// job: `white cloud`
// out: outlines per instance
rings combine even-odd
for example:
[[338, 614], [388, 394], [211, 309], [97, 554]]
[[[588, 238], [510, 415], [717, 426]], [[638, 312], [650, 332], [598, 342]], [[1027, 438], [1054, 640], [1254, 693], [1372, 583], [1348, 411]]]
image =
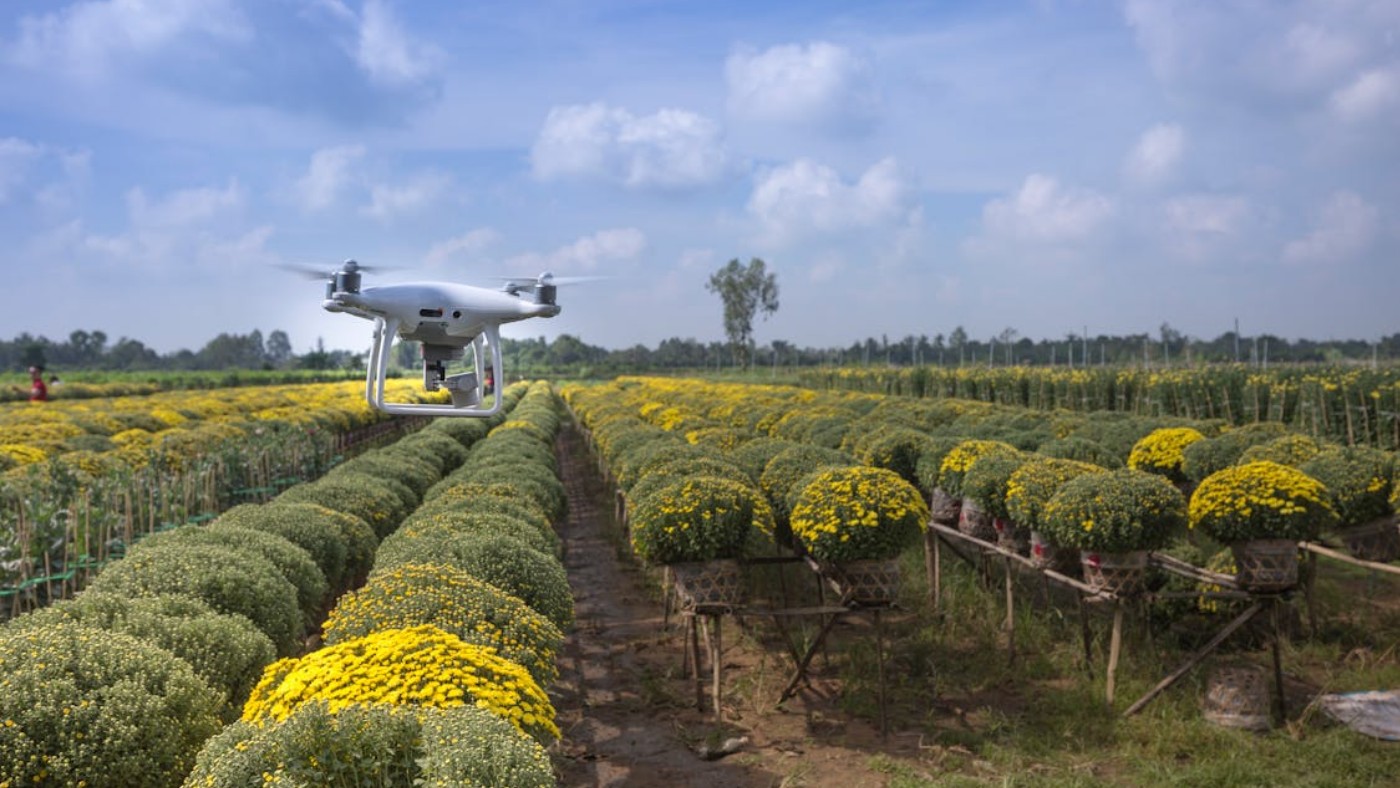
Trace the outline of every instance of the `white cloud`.
[[1185, 133], [1181, 126], [1176, 124], [1158, 124], [1144, 132], [1128, 155], [1124, 163], [1124, 172], [1131, 181], [1145, 185], [1161, 182], [1172, 175], [1181, 159], [1185, 144]]
[[619, 228], [600, 231], [548, 253], [532, 253], [516, 256], [506, 261], [511, 271], [534, 274], [546, 271], [557, 272], [591, 272], [603, 270], [603, 266], [634, 260], [646, 248], [646, 238], [643, 232], [635, 228]]
[[360, 209], [361, 214], [380, 221], [388, 221], [401, 216], [417, 213], [445, 194], [451, 185], [451, 179], [442, 173], [426, 172], [415, 176], [405, 183], [394, 185], [382, 183], [374, 185], [371, 189], [371, 203]]
[[809, 232], [828, 233], [895, 224], [911, 217], [908, 186], [904, 182], [894, 159], [887, 158], [872, 166], [854, 183], [846, 183], [834, 169], [807, 159], [800, 159], [790, 164], [761, 173], [747, 205], [747, 211], [759, 220], [769, 243], [780, 245], [790, 242]]
[[425, 257], [425, 263], [430, 267], [437, 268], [467, 261], [472, 257], [480, 254], [500, 239], [500, 234], [491, 228], [485, 227], [474, 229], [462, 235], [436, 243], [429, 250]]
[[366, 0], [359, 21], [358, 37], [354, 54], [358, 65], [374, 83], [391, 87], [398, 87], [420, 83], [437, 72], [443, 59], [443, 54], [437, 48], [413, 39], [402, 28], [387, 3], [382, 0]]
[[1362, 72], [1346, 85], [1333, 92], [1330, 99], [1333, 110], [1344, 119], [1352, 121], [1365, 120], [1400, 105], [1400, 66], [1381, 69], [1373, 69]]
[[228, 41], [248, 41], [254, 33], [233, 0], [106, 0], [77, 3], [62, 10], [39, 16], [26, 16], [20, 20], [20, 36], [8, 55], [12, 61], [31, 68], [57, 67], [84, 77], [103, 77], [116, 59], [128, 56], [146, 57], [167, 45], [198, 35]]
[[744, 50], [734, 52], [727, 60], [728, 107], [732, 114], [746, 119], [799, 124], [820, 123], [849, 128], [866, 126], [872, 121], [879, 107], [879, 95], [875, 87], [873, 71], [868, 62], [843, 47], [822, 40], [804, 45], [781, 45], [759, 52]]
[[1243, 197], [1219, 195], [1185, 195], [1168, 200], [1164, 208], [1167, 225], [1170, 230], [1179, 233], [1225, 235], [1235, 233], [1250, 211], [1249, 201]]
[[1072, 242], [1085, 239], [1097, 231], [1114, 212], [1113, 201], [1095, 191], [1062, 187], [1054, 178], [1041, 174], [1033, 174], [1027, 177], [1015, 195], [989, 202], [983, 209], [983, 231], [988, 238], [1050, 243]]
[[1356, 194], [1348, 191], [1338, 191], [1332, 195], [1322, 209], [1313, 231], [1304, 237], [1289, 242], [1282, 251], [1285, 262], [1297, 264], [1317, 263], [1334, 264], [1352, 259], [1368, 249], [1377, 234], [1380, 214], [1378, 209]]
[[18, 138], [0, 138], [0, 205], [8, 202], [12, 193], [25, 181], [29, 170], [42, 155], [43, 149], [39, 146]]
[[653, 115], [638, 117], [626, 110], [597, 103], [552, 108], [532, 149], [531, 158], [535, 176], [544, 179], [567, 177], [593, 177], [614, 181], [630, 188], [682, 188], [702, 185], [716, 181], [727, 169], [727, 159], [718, 125], [705, 117], [680, 109], [663, 109]]
[[360, 145], [346, 145], [319, 149], [313, 154], [306, 174], [296, 182], [296, 190], [304, 210], [313, 211], [324, 210], [334, 204], [341, 192], [351, 181], [351, 166], [365, 154], [365, 148]]
[[246, 194], [236, 179], [231, 179], [228, 185], [222, 189], [208, 187], [179, 190], [172, 193], [163, 199], [151, 200], [140, 187], [133, 188], [125, 195], [132, 226], [143, 229], [179, 229], [205, 224], [241, 210], [245, 206]]

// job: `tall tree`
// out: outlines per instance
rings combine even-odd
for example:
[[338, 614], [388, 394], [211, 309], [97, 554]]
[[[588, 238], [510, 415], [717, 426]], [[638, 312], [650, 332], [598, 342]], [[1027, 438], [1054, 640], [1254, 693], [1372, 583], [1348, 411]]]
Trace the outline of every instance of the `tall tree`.
[[754, 315], [761, 311], [765, 318], [778, 310], [778, 288], [775, 274], [768, 272], [765, 261], [753, 257], [745, 267], [736, 257], [712, 275], [706, 285], [707, 290], [719, 295], [723, 303], [724, 329], [737, 365], [748, 367], [752, 356]]

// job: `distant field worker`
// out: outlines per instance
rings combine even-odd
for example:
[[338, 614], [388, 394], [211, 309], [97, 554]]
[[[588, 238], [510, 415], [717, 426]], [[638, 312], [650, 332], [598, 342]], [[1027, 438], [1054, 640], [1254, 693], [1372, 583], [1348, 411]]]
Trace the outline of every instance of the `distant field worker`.
[[48, 400], [48, 388], [43, 379], [44, 366], [29, 366], [29, 372], [31, 376], [31, 386], [29, 400], [32, 402], [39, 402]]

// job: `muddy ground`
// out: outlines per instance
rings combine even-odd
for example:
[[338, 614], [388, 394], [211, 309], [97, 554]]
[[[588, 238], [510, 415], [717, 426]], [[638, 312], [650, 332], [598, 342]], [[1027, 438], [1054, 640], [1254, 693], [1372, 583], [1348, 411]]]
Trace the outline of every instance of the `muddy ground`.
[[[853, 714], [843, 708], [839, 667], [818, 655], [809, 680], [794, 697], [779, 705], [779, 699], [796, 663], [770, 622], [749, 621], [744, 626], [726, 616], [721, 631], [724, 676], [721, 713], [716, 717], [710, 703], [709, 664], [702, 661], [704, 710], [696, 708], [696, 683], [683, 674], [686, 646], [683, 618], [665, 611], [658, 580], [642, 570], [621, 549], [621, 530], [614, 521], [611, 497], [580, 436], [571, 430], [559, 439], [560, 472], [569, 496], [569, 517], [560, 532], [566, 547], [565, 563], [575, 597], [577, 622], [561, 659], [561, 679], [552, 692], [563, 737], [554, 754], [562, 786], [839, 786], [843, 788], [886, 785], [894, 763], [904, 775], [936, 776], [938, 759], [947, 755], [945, 748], [926, 746], [917, 732], [902, 732], [894, 722], [888, 735], [880, 734], [878, 713]], [[845, 618], [832, 632], [833, 655], [845, 638], [869, 639], [871, 625], [867, 616]], [[797, 625], [809, 641], [815, 637], [817, 619]], [[706, 750], [733, 750], [715, 759], [702, 758]]]

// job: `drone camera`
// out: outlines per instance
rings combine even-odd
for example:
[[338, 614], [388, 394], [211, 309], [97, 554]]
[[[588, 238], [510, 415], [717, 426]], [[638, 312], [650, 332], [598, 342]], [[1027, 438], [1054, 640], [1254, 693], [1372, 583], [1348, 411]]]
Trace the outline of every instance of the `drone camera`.
[[557, 286], [553, 285], [541, 284], [534, 288], [534, 300], [536, 304], [551, 305], [556, 305]]
[[473, 371], [446, 377], [443, 381], [443, 386], [450, 394], [453, 406], [458, 408], [475, 406], [482, 402], [477, 374]]

